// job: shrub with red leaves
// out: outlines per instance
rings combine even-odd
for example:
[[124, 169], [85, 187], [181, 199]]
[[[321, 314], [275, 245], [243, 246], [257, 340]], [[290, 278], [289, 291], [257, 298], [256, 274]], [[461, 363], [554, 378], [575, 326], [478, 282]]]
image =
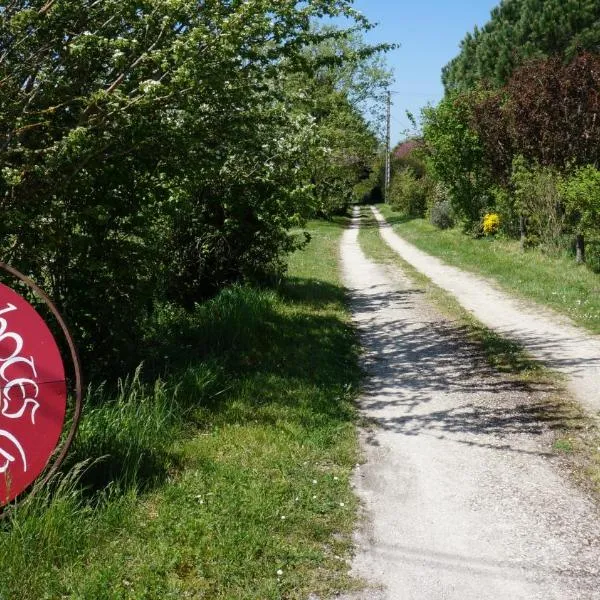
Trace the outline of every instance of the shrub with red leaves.
[[533, 61], [517, 70], [505, 88], [508, 99], [501, 110], [513, 145], [512, 152], [536, 160], [541, 164], [562, 167], [570, 165], [600, 164], [600, 54], [583, 53], [566, 66], [559, 57]]
[[506, 90], [481, 90], [463, 95], [470, 106], [470, 125], [477, 134], [482, 150], [482, 158], [494, 181], [502, 185], [506, 185], [510, 178], [512, 161], [515, 154], [511, 134], [507, 122], [504, 106], [507, 100]]

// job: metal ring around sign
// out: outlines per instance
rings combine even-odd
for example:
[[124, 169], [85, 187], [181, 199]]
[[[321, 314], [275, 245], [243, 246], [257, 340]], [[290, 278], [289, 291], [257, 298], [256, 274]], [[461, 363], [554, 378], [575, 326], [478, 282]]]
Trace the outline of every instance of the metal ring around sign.
[[[0, 268], [19, 280], [31, 289], [46, 305], [50, 310], [60, 327], [68, 345], [74, 370], [75, 382], [75, 404], [71, 427], [56, 459], [39, 480], [39, 485], [44, 486], [57, 471], [63, 462], [75, 437], [81, 416], [82, 410], [83, 382], [79, 357], [73, 338], [65, 322], [54, 303], [46, 293], [31, 279], [10, 265], [0, 262]], [[11, 505], [0, 507], [0, 519], [4, 518], [7, 514], [6, 508]]]

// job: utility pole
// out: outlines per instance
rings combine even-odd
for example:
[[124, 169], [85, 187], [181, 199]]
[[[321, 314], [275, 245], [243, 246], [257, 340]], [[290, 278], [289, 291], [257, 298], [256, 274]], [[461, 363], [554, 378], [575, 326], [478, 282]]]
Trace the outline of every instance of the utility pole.
[[386, 143], [385, 168], [384, 202], [389, 203], [389, 194], [391, 178], [391, 146], [390, 148], [391, 140], [391, 91], [388, 90], [387, 95], [387, 109], [386, 132]]

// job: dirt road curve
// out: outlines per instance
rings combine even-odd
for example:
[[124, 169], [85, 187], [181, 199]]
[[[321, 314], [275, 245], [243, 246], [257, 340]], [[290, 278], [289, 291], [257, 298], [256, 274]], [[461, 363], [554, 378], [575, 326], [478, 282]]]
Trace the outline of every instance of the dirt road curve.
[[370, 262], [359, 249], [356, 226], [345, 232], [341, 248], [345, 282], [351, 292], [354, 316], [362, 336], [369, 374], [360, 407], [373, 422], [374, 426], [362, 434], [367, 462], [356, 471], [355, 484], [365, 507], [364, 527], [356, 538], [358, 547], [353, 569], [373, 587], [346, 600], [501, 600], [600, 599], [600, 519], [594, 503], [562, 477], [553, 457], [544, 452], [548, 442], [546, 426], [541, 426], [531, 406], [540, 401], [540, 391], [519, 387], [489, 370], [485, 361], [452, 324], [424, 303], [422, 296], [398, 271]]
[[600, 412], [600, 338], [587, 333], [549, 311], [515, 300], [497, 289], [483, 279], [447, 265], [441, 261], [419, 250], [395, 234], [377, 209], [373, 208], [374, 215], [380, 223], [382, 236], [391, 248], [440, 287], [452, 293], [464, 307], [475, 315], [481, 322], [505, 336], [520, 342], [531, 354], [552, 368], [569, 376], [571, 390], [581, 404], [594, 414]]

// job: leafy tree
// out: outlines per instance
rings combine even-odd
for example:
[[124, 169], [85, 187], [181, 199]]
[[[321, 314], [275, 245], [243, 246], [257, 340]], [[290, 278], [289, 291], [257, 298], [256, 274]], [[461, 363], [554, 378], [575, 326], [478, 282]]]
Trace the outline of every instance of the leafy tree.
[[434, 179], [447, 189], [452, 206], [456, 214], [463, 219], [469, 228], [479, 222], [480, 214], [490, 201], [488, 193], [490, 186], [490, 175], [483, 162], [483, 148], [478, 136], [470, 125], [472, 116], [470, 105], [465, 96], [448, 95], [437, 107], [429, 107], [423, 110], [423, 133], [427, 149], [429, 171]]
[[592, 164], [575, 170], [573, 174], [564, 181], [561, 187], [562, 194], [565, 199], [568, 219], [572, 222], [576, 236], [577, 263], [585, 262], [585, 238], [600, 238], [600, 172]]
[[[353, 32], [341, 37], [338, 31], [336, 36], [309, 48], [306, 53], [314, 67], [314, 76], [302, 79], [303, 95], [310, 100], [309, 110], [315, 119], [315, 132], [319, 142], [316, 146], [316, 153], [310, 156], [311, 180], [314, 184], [315, 206], [317, 213], [325, 216], [344, 212], [352, 199], [354, 187], [366, 177], [379, 145], [377, 131], [385, 101], [384, 91], [389, 87], [391, 74], [385, 67], [380, 53], [364, 43], [360, 36]], [[387, 50], [390, 46], [384, 45], [376, 47], [380, 51]], [[330, 28], [324, 28], [323, 32], [336, 32]]]
[[505, 89], [497, 90], [479, 90], [463, 95], [464, 101], [469, 103], [470, 111], [470, 118], [469, 123], [479, 141], [482, 151], [482, 161], [489, 172], [491, 179], [498, 185], [504, 186], [508, 185], [510, 179], [514, 154], [514, 143], [508, 123], [506, 111], [506, 104], [509, 97]]
[[[372, 134], [352, 102], [357, 79], [342, 78], [348, 85], [327, 88], [328, 102], [322, 102], [323, 87], [309, 84], [325, 67], [335, 67], [325, 55], [308, 60], [309, 48], [350, 38], [350, 31], [316, 30], [313, 23], [321, 17], [345, 16], [353, 21], [352, 32], [370, 27], [367, 21], [352, 9], [350, 0], [282, 0], [276, 3], [261, 0], [104, 0], [14, 0], [0, 10], [0, 129], [2, 133], [0, 195], [3, 214], [0, 235], [3, 257], [44, 283], [74, 325], [89, 364], [99, 373], [105, 365], [139, 360], [139, 336], [155, 305], [168, 300], [191, 306], [234, 280], [264, 277], [281, 269], [281, 256], [302, 242], [289, 232], [316, 208], [311, 160], [322, 155], [321, 165], [352, 181], [355, 165], [340, 158], [344, 144], [360, 148]], [[338, 68], [367, 59], [378, 50], [365, 46], [355, 54], [342, 48], [336, 57]], [[326, 152], [342, 128], [349, 140]]]
[[579, 165], [600, 164], [600, 122], [597, 117], [600, 112], [600, 99], [597, 91], [600, 85], [600, 56], [584, 53], [565, 65], [557, 58], [533, 61], [518, 69], [505, 88], [507, 99], [504, 107], [505, 123], [512, 141], [512, 152], [547, 165], [552, 165], [563, 168], [573, 162]]

